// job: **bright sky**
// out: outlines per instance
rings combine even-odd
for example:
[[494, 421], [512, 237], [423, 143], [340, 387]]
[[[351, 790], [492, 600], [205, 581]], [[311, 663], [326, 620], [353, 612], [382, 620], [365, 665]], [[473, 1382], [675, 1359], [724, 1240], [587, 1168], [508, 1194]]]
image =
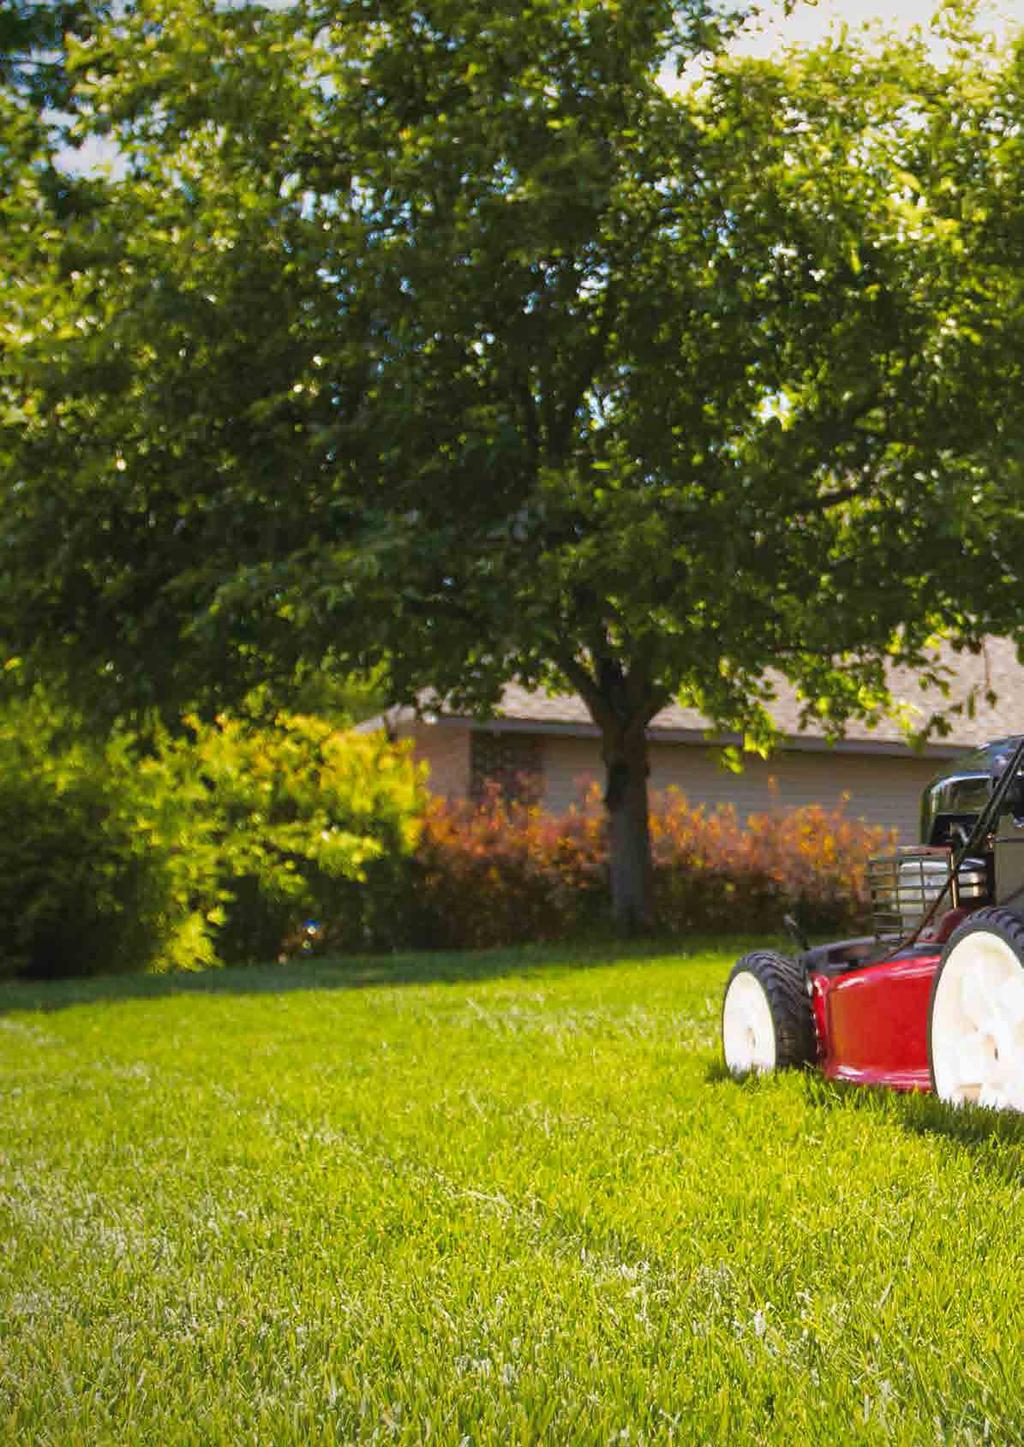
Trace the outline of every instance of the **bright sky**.
[[[824, 39], [834, 27], [845, 22], [852, 30], [868, 22], [882, 22], [888, 29], [904, 34], [914, 27], [928, 28], [936, 8], [935, 0], [873, 0], [799, 0], [788, 18], [781, 3], [773, 5], [768, 21], [737, 48], [744, 54], [765, 55], [785, 44], [814, 44]], [[1003, 39], [1015, 26], [1024, 25], [1024, 0], [986, 0], [979, 8], [984, 27]]]
[[[832, 0], [794, 0], [787, 15], [784, 0], [766, 0], [763, 19], [749, 25], [744, 36], [731, 47], [734, 53], [754, 57], [767, 57], [789, 46], [816, 46], [845, 25], [853, 35], [865, 28], [881, 28], [887, 33], [905, 37], [915, 28], [927, 33], [931, 31], [940, 0]], [[1024, 0], [978, 0], [977, 15], [980, 29], [1001, 44], [1024, 25]], [[661, 72], [661, 83], [670, 93], [685, 88], [701, 77], [701, 62], [694, 62], [677, 78], [671, 63], [667, 63]], [[942, 40], [936, 34], [930, 47], [937, 56], [941, 53]]]

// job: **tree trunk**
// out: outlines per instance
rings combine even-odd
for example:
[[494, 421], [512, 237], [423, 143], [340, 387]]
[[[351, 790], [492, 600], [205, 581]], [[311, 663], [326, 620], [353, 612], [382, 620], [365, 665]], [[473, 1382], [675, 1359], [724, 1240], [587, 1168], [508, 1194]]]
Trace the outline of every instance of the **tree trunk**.
[[610, 876], [613, 917], [617, 927], [627, 934], [647, 933], [654, 927], [653, 883], [648, 812], [648, 762], [645, 720], [639, 720], [624, 728], [610, 726], [603, 730], [602, 746], [607, 775], [605, 802], [608, 811]]

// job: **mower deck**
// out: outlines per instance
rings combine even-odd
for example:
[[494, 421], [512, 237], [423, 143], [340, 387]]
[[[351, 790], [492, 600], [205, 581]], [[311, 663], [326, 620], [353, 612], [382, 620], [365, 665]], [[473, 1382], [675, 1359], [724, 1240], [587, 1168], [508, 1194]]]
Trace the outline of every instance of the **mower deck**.
[[838, 973], [813, 969], [809, 973], [812, 1006], [819, 1051], [819, 1066], [826, 1078], [906, 1090], [931, 1090], [931, 1080], [928, 1062], [927, 1027], [930, 994], [942, 953], [942, 944], [931, 943], [900, 952], [891, 958], [847, 968]]

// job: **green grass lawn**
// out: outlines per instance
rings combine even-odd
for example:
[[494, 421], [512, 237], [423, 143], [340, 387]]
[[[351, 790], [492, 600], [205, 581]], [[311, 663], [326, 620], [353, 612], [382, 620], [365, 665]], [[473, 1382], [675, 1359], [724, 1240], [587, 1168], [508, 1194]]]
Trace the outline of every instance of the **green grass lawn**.
[[717, 1068], [717, 1005], [733, 949], [717, 946], [676, 954], [532, 951], [228, 971], [212, 977], [140, 978], [0, 990], [0, 1439], [37, 1442], [436, 1441], [1022, 1441], [1024, 1430], [1021, 1334], [1024, 1302], [1024, 1126], [1018, 1120], [947, 1112], [932, 1101], [836, 1090], [808, 1075], [735, 1085]]

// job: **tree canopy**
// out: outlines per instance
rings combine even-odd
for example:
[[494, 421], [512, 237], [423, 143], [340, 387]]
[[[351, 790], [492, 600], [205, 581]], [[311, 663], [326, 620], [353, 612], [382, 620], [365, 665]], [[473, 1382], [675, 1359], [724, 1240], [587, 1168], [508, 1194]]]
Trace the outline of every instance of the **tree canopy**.
[[[767, 669], [786, 675], [831, 728], [885, 706], [888, 662], [924, 663], [937, 630], [972, 641], [993, 621], [1014, 627], [1020, 476], [1019, 354], [1020, 56], [985, 70], [969, 33], [941, 65], [914, 43], [871, 54], [850, 40], [768, 62], [731, 60], [721, 44], [733, 22], [709, 4], [450, 0], [309, 0], [284, 10], [135, 0], [68, 49], [78, 136], [102, 134], [117, 148], [120, 171], [81, 190], [57, 223], [32, 201], [40, 173], [20, 166], [20, 222], [33, 243], [4, 325], [0, 624], [10, 656], [66, 673], [108, 711], [236, 697], [255, 682], [325, 659], [363, 670], [386, 658], [397, 698], [428, 688], [453, 702], [488, 709], [508, 678], [580, 692], [603, 734], [620, 915], [646, 917], [646, 723], [678, 697], [757, 745], [770, 740]], [[665, 66], [706, 59], [702, 83], [670, 94]]]

